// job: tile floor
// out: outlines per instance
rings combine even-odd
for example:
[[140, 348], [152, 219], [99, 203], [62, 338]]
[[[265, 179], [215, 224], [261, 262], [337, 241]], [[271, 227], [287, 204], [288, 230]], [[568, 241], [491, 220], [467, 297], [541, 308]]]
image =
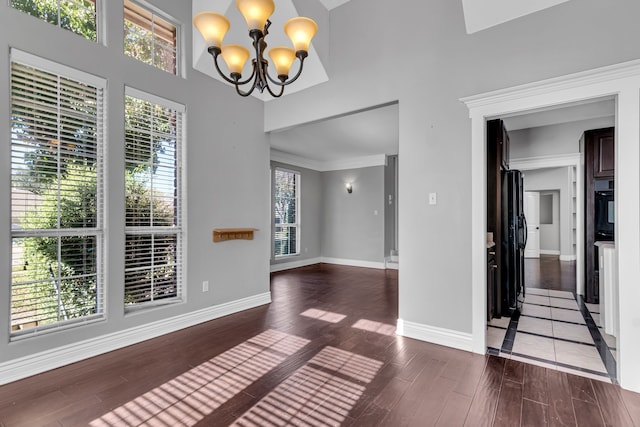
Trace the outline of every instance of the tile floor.
[[616, 338], [606, 334], [600, 326], [599, 308], [597, 304], [585, 304], [580, 296], [576, 297], [570, 292], [527, 287], [522, 311], [509, 318], [492, 319], [488, 324], [487, 333], [488, 353], [496, 355], [609, 382], [616, 383]]

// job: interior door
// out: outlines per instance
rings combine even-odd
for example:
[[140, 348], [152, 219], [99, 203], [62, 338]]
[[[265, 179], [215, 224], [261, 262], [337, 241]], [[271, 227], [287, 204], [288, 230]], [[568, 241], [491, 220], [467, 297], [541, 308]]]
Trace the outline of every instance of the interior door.
[[524, 192], [524, 212], [527, 223], [527, 233], [528, 237], [524, 253], [525, 258], [540, 258], [540, 223], [539, 212], [540, 196], [538, 192]]

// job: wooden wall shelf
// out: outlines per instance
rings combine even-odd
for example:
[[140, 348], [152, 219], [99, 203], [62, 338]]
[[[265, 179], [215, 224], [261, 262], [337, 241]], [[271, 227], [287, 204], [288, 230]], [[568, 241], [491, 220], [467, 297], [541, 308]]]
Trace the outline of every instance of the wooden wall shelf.
[[222, 242], [232, 240], [253, 240], [254, 231], [258, 231], [258, 229], [252, 228], [222, 228], [218, 229], [213, 229], [213, 242]]

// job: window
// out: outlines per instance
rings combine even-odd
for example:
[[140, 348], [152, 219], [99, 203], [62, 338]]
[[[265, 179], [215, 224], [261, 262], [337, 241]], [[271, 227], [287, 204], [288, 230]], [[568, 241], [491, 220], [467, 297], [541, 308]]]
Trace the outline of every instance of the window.
[[133, 89], [126, 88], [125, 121], [125, 183], [126, 187], [125, 258], [125, 305], [129, 307], [141, 307], [156, 303], [180, 302], [182, 294], [183, 203], [182, 198], [182, 154], [184, 106]]
[[14, 8], [22, 11], [59, 27], [69, 30], [90, 40], [97, 41], [96, 20], [96, 0], [10, 0], [10, 4]]
[[275, 195], [274, 202], [275, 233], [274, 240], [274, 253], [276, 257], [291, 255], [295, 255], [299, 253], [299, 203], [300, 173], [289, 171], [281, 169], [275, 169], [274, 190]]
[[104, 313], [103, 280], [103, 104], [105, 81], [13, 49], [11, 55], [11, 212], [12, 223], [11, 337], [103, 318]]
[[124, 52], [129, 56], [173, 74], [177, 74], [177, 30], [176, 26], [147, 9], [129, 0], [124, 0]]

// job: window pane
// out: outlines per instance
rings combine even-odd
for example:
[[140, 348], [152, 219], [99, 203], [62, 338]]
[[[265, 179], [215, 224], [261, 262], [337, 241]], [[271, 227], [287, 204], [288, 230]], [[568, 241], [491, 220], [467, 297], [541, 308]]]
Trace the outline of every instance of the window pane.
[[294, 172], [275, 169], [275, 184], [274, 213], [275, 221], [274, 252], [276, 256], [289, 255], [298, 253], [298, 246], [297, 242], [298, 232], [298, 209], [299, 199], [298, 188], [300, 175]]
[[125, 304], [135, 304], [178, 296], [178, 282], [176, 256], [177, 242], [177, 235], [146, 234], [142, 235], [127, 234], [126, 239], [125, 264]]
[[103, 313], [100, 292], [99, 243], [101, 239], [101, 166], [98, 110], [102, 99], [102, 89], [13, 61], [11, 67], [11, 186], [12, 256], [11, 330], [15, 332], [36, 328], [41, 329], [83, 318], [94, 317]]
[[95, 1], [85, 0], [11, 0], [11, 6], [15, 8], [52, 24], [71, 31], [93, 41], [97, 41], [96, 22], [96, 16]]
[[125, 284], [125, 304], [132, 306], [180, 296], [180, 244], [182, 237], [180, 217], [179, 178], [178, 172], [180, 133], [182, 114], [174, 109], [133, 97], [127, 95], [125, 109], [126, 223]]
[[177, 52], [177, 30], [175, 26], [157, 15], [139, 5], [128, 0], [124, 0], [124, 50], [126, 54], [143, 62], [164, 70], [173, 74], [177, 74], [176, 66]]
[[99, 312], [97, 294], [97, 241], [95, 235], [82, 237], [34, 237], [13, 239], [12, 248], [12, 305], [11, 326], [12, 330], [22, 330], [88, 316]]

